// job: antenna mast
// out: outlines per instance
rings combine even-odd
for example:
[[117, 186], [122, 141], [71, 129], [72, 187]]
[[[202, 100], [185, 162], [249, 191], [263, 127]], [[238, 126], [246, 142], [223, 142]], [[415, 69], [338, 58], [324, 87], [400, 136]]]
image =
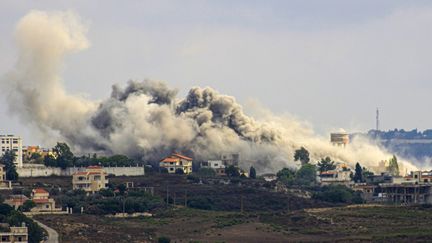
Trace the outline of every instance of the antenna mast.
[[380, 123], [379, 118], [379, 110], [377, 107], [376, 112], [376, 130], [379, 131], [379, 127]]

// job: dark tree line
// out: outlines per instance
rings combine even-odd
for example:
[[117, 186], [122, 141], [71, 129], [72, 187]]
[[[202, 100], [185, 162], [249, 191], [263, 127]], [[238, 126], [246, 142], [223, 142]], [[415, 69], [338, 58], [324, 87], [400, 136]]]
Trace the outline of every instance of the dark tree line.
[[58, 143], [53, 149], [53, 155], [47, 155], [44, 159], [44, 163], [46, 166], [55, 167], [65, 168], [75, 166], [79, 167], [82, 166], [84, 167], [92, 165], [111, 166], [134, 166], [138, 163], [136, 161], [124, 155], [115, 155], [106, 157], [104, 156], [98, 157], [96, 154], [85, 156], [76, 157], [71, 150], [69, 146], [65, 143]]

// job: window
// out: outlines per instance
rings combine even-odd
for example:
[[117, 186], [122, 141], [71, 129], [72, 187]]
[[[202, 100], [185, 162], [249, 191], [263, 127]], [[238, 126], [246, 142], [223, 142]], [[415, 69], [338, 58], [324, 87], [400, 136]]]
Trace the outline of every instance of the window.
[[173, 171], [175, 169], [171, 167], [170, 170], [171, 171]]
[[47, 210], [49, 207], [48, 203], [46, 206]]

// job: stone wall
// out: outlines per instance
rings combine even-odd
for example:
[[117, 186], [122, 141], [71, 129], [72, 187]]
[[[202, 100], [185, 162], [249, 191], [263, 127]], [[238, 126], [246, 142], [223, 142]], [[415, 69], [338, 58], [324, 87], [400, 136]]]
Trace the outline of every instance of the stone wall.
[[[69, 167], [65, 169], [54, 167], [46, 167], [42, 165], [40, 166], [34, 165], [32, 166], [25, 166], [21, 168], [16, 168], [20, 178], [21, 177], [37, 177], [60, 176], [71, 176], [76, 172], [81, 171], [85, 171], [86, 167]], [[105, 172], [109, 174], [113, 174], [116, 176], [139, 176], [145, 174], [143, 166], [131, 166], [129, 167], [104, 167]]]

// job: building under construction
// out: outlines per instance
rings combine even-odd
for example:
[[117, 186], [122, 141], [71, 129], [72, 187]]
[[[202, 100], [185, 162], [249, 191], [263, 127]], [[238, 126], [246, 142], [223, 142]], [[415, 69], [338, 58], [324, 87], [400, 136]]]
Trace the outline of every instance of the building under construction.
[[431, 185], [427, 184], [401, 184], [387, 183], [383, 183], [375, 189], [375, 194], [378, 196], [376, 200], [389, 203], [404, 204], [419, 204], [432, 203]]

